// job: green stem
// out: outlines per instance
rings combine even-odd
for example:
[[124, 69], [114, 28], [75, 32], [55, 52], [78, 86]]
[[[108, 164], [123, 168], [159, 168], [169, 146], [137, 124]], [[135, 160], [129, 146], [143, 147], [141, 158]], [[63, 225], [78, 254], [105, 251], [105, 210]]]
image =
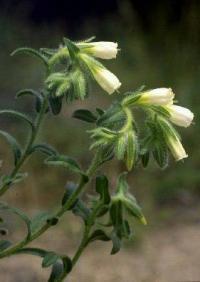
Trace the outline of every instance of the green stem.
[[[41, 109], [36, 118], [35, 123], [35, 128], [31, 133], [29, 139], [22, 155], [21, 158], [10, 174], [10, 177], [11, 179], [15, 177], [21, 167], [25, 162], [29, 156], [29, 151], [35, 140], [37, 136], [43, 119], [45, 114], [47, 103], [47, 98], [45, 97], [41, 107]], [[11, 184], [5, 183], [7, 184], [3, 184], [1, 188], [0, 186], [0, 196], [1, 196], [9, 189], [10, 185]]]
[[[56, 213], [55, 213], [54, 217], [60, 218], [66, 211], [70, 209], [70, 208], [74, 203], [79, 195], [82, 193], [84, 188], [86, 184], [90, 180], [88, 180], [91, 175], [92, 171], [94, 174], [95, 169], [93, 169], [97, 167], [97, 161], [95, 156], [90, 166], [87, 171], [88, 179], [85, 175], [81, 177], [81, 179], [77, 188], [71, 196], [64, 206], [60, 207]], [[37, 231], [37, 232], [31, 235], [28, 239], [26, 238], [18, 243], [14, 246], [0, 253], [0, 258], [1, 258], [12, 255], [13, 254], [37, 238], [44, 233], [47, 229], [51, 227], [51, 224], [47, 222]]]
[[126, 122], [119, 132], [119, 133], [123, 133], [127, 131], [131, 128], [132, 128], [133, 117], [132, 112], [128, 107], [124, 107], [123, 109], [125, 114], [126, 114]]
[[[88, 245], [88, 241], [91, 229], [93, 226], [94, 225], [96, 216], [98, 212], [102, 205], [102, 202], [100, 201], [93, 210], [89, 217], [87, 221], [87, 226], [86, 224], [82, 239], [79, 246], [72, 259], [72, 268], [73, 268], [79, 259], [82, 254], [84, 250], [87, 246]], [[66, 278], [69, 273], [64, 271], [62, 275], [57, 282], [62, 282]]]

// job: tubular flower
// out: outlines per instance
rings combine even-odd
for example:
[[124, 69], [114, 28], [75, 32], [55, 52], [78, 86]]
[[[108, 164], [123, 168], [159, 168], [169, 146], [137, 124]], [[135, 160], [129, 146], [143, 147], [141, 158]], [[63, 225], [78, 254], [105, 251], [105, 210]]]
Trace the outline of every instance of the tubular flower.
[[84, 52], [90, 55], [94, 56], [98, 58], [105, 59], [111, 59], [116, 58], [116, 56], [118, 52], [118, 44], [113, 42], [106, 42], [102, 41], [100, 42], [82, 43], [78, 43], [77, 46]]
[[108, 70], [101, 64], [97, 61], [91, 57], [85, 54], [81, 54], [81, 57], [84, 62], [87, 66], [91, 72], [94, 78], [97, 82], [108, 94], [112, 94], [114, 92], [121, 86], [121, 82], [119, 80], [113, 73]]
[[168, 136], [167, 141], [166, 139], [167, 143], [167, 144], [170, 150], [176, 161], [178, 161], [188, 157], [188, 156], [185, 151], [185, 150], [182, 145], [178, 137], [175, 138], [171, 136]]
[[109, 94], [111, 94], [118, 89], [121, 85], [121, 84], [118, 78], [111, 72], [105, 68], [97, 68], [92, 72], [95, 79], [102, 88]]
[[165, 105], [172, 104], [173, 102], [174, 94], [171, 88], [158, 88], [156, 89], [151, 90], [141, 93], [141, 94], [140, 98], [137, 101], [137, 103], [146, 105], [145, 104], [150, 105], [148, 104], [157, 105]]
[[194, 117], [194, 115], [189, 109], [176, 105], [170, 105], [165, 107], [166, 108], [170, 115], [170, 121], [179, 126], [186, 127], [190, 126]]

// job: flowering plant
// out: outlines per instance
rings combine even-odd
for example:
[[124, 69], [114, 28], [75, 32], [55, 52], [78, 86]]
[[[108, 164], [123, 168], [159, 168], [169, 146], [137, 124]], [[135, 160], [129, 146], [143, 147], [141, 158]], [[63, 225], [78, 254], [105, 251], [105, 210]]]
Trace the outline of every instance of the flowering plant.
[[[19, 216], [25, 223], [27, 227], [27, 233], [23, 239], [15, 244], [7, 240], [0, 240], [0, 259], [11, 255], [30, 254], [42, 257], [42, 267], [51, 267], [51, 273], [48, 281], [63, 281], [70, 273], [86, 247], [95, 240], [112, 241], [111, 255], [116, 253], [121, 249], [122, 240], [131, 238], [131, 230], [129, 222], [134, 218], [146, 225], [146, 220], [141, 208], [129, 190], [129, 186], [126, 179], [126, 173], [140, 164], [146, 167], [151, 156], [162, 169], [168, 165], [169, 152], [178, 161], [188, 157], [181, 142], [180, 136], [173, 125], [187, 127], [192, 123], [193, 113], [189, 110], [175, 104], [173, 91], [169, 88], [159, 88], [151, 90], [147, 90], [142, 87], [135, 91], [130, 91], [121, 95], [118, 90], [122, 84], [118, 78], [96, 59], [112, 59], [116, 57], [118, 52], [118, 44], [111, 42], [93, 42], [93, 38], [80, 42], [74, 42], [64, 37], [62, 45], [56, 49], [42, 48], [38, 51], [30, 48], [20, 48], [13, 52], [12, 55], [24, 53], [32, 55], [40, 59], [46, 69], [46, 77], [44, 83], [44, 88], [40, 91], [29, 89], [22, 90], [17, 93], [16, 98], [31, 95], [35, 101], [35, 119], [33, 120], [24, 113], [13, 110], [0, 110], [0, 115], [10, 115], [21, 120], [29, 125], [29, 134], [24, 149], [10, 133], [1, 130], [0, 135], [7, 140], [12, 149], [14, 158], [13, 170], [7, 175], [1, 175], [0, 196], [4, 195], [10, 188], [27, 177], [27, 173], [21, 171], [23, 165], [33, 153], [40, 152], [46, 155], [44, 161], [46, 165], [63, 167], [70, 170], [80, 178], [76, 183], [67, 183], [60, 206], [54, 212], [38, 214], [36, 217], [30, 218], [22, 211], [3, 202], [0, 202], [0, 211], [6, 210]], [[61, 154], [49, 144], [40, 143], [37, 139], [43, 120], [49, 115], [59, 115], [65, 98], [68, 104], [74, 100], [87, 98], [89, 94], [89, 85], [92, 80], [96, 81], [103, 90], [110, 94], [117, 92], [117, 100], [106, 110], [98, 108], [93, 112], [86, 109], [78, 109], [73, 114], [74, 118], [93, 124], [93, 129], [87, 130], [91, 137], [90, 149], [94, 151], [94, 156], [89, 167], [85, 170], [81, 168], [77, 161], [67, 155]], [[58, 224], [60, 218], [67, 212], [71, 212], [83, 219], [84, 229], [81, 241], [73, 257], [57, 253], [53, 250], [48, 250], [27, 246], [33, 241], [54, 225]], [[115, 193], [111, 194], [109, 181], [106, 175], [98, 173], [100, 166], [114, 158], [125, 163], [126, 169], [118, 177]], [[95, 190], [96, 195], [86, 202], [82, 198], [83, 193], [87, 190], [87, 184], [95, 177]], [[144, 125], [141, 131], [133, 112], [138, 108], [144, 112]], [[1, 215], [0, 222], [4, 220]]]

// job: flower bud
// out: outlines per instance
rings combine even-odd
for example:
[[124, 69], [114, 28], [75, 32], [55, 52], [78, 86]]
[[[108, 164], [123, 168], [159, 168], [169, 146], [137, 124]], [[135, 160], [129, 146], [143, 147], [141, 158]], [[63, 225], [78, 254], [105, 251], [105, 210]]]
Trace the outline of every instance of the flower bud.
[[171, 88], [158, 88], [156, 89], [151, 90], [141, 93], [141, 94], [140, 98], [137, 101], [137, 103], [146, 105], [144, 104], [161, 105], [165, 105], [172, 104], [173, 102], [174, 94]]
[[167, 140], [167, 144], [170, 150], [176, 161], [178, 161], [188, 157], [188, 156], [185, 151], [185, 150], [182, 145], [178, 137], [176, 138], [175, 138], [172, 136], [168, 136], [166, 142]]
[[193, 119], [194, 115], [189, 109], [176, 105], [170, 105], [166, 107], [166, 108], [170, 115], [170, 121], [179, 126], [187, 127], [190, 126]]
[[84, 52], [90, 55], [94, 56], [98, 58], [105, 59], [111, 59], [116, 58], [116, 56], [118, 51], [117, 46], [118, 48], [118, 44], [113, 42], [106, 42], [102, 41], [102, 42], [81, 43], [78, 43], [77, 46]]

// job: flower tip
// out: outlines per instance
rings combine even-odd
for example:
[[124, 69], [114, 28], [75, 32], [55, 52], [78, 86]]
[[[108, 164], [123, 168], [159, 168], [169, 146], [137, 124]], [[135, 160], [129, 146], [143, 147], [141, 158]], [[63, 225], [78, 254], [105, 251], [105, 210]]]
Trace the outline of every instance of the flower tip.
[[143, 215], [140, 220], [143, 225], [147, 225], [147, 221], [145, 217]]
[[188, 158], [188, 154], [186, 154], [182, 156], [181, 157], [176, 159], [177, 162], [180, 161], [184, 162], [184, 159], [187, 158]]

